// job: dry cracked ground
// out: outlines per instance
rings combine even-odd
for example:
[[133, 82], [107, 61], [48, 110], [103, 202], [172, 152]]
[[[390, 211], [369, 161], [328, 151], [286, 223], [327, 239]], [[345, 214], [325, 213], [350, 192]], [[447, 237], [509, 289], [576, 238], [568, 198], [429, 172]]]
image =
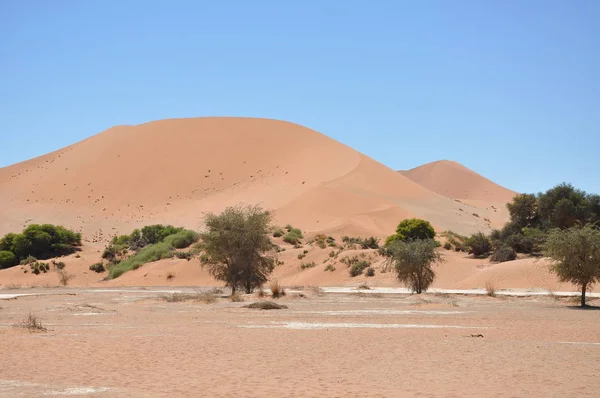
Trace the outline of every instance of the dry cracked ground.
[[[0, 348], [3, 357], [0, 369], [0, 397], [76, 396], [89, 397], [258, 397], [273, 396], [296, 397], [565, 397], [600, 396], [600, 311], [576, 309], [572, 298], [532, 297], [482, 297], [440, 294], [325, 294], [313, 288], [297, 289], [275, 302], [288, 306], [279, 310], [258, 310], [243, 307], [258, 300], [255, 294], [244, 297], [244, 302], [232, 302], [218, 294], [173, 295], [157, 288], [93, 289], [7, 289], [0, 291]], [[21, 327], [30, 314], [40, 322], [39, 329]]]

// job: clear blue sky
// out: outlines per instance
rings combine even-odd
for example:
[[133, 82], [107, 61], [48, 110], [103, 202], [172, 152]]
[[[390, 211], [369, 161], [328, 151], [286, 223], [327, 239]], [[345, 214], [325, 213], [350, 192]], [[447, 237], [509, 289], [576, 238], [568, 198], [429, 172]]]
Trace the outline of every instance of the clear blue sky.
[[0, 167], [56, 150], [116, 125], [141, 123], [163, 118], [209, 116], [249, 116], [282, 119], [308, 126], [359, 150], [394, 169], [408, 169], [438, 159], [452, 159], [513, 190], [537, 193], [565, 180], [589, 192], [600, 192], [600, 0], [439, 1], [267, 0], [165, 1], [1, 0], [0, 9]]

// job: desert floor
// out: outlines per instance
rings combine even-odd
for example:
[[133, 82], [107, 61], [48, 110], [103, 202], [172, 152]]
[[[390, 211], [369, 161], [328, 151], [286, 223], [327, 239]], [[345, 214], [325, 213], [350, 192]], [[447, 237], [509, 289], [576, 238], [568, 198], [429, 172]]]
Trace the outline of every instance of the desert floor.
[[[482, 397], [566, 397], [599, 396], [600, 384], [600, 311], [576, 309], [573, 298], [533, 297], [496, 297], [437, 294], [408, 295], [402, 294], [326, 293], [312, 288], [289, 290], [286, 297], [276, 301], [289, 307], [281, 310], [255, 310], [242, 307], [259, 299], [254, 295], [245, 296], [245, 302], [232, 302], [222, 297], [210, 304], [195, 301], [168, 302], [160, 297], [173, 289], [147, 288], [92, 289], [74, 288], [1, 289], [0, 293], [0, 397], [75, 396], [112, 397], [268, 397], [401, 397], [405, 396]], [[15, 326], [31, 313], [39, 318], [47, 331], [34, 332]], [[593, 298], [590, 304], [600, 304], [600, 300]]]

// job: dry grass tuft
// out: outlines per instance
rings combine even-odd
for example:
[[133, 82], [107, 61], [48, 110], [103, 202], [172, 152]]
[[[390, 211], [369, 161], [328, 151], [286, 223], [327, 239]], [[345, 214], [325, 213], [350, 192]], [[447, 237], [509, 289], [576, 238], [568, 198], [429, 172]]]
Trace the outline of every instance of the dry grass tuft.
[[362, 289], [366, 290], [370, 290], [371, 288], [365, 283], [362, 284], [357, 287], [357, 289], [361, 290]]
[[285, 290], [280, 284], [277, 280], [272, 280], [270, 283], [270, 289], [272, 293], [272, 298], [277, 298], [284, 297], [286, 294]]
[[496, 297], [496, 291], [495, 286], [492, 281], [488, 281], [487, 283], [486, 281], [485, 287], [487, 296], [492, 297]]
[[167, 280], [171, 280], [176, 277], [175, 276], [173, 273], [169, 272], [166, 277]]
[[67, 286], [70, 280], [74, 278], [76, 276], [75, 275], [67, 273], [67, 271], [63, 268], [56, 268], [56, 272], [58, 273], [59, 277], [59, 282], [61, 286]]
[[213, 303], [217, 301], [217, 297], [211, 292], [203, 292], [197, 291], [193, 293], [182, 293], [176, 292], [169, 294], [161, 296], [162, 299], [168, 302], [187, 302], [185, 301], [201, 302], [207, 304]]
[[34, 315], [30, 312], [26, 318], [18, 324], [14, 326], [25, 328], [29, 330], [29, 332], [46, 332], [48, 329], [44, 327], [39, 319]]

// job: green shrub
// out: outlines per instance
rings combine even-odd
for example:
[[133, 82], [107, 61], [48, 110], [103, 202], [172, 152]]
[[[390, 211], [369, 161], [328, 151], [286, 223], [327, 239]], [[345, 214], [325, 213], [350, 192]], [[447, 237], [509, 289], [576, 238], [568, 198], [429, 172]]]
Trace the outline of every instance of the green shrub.
[[435, 231], [431, 224], [427, 221], [421, 219], [414, 218], [410, 219], [405, 219], [399, 223], [396, 229], [396, 233], [387, 238], [385, 243], [386, 247], [396, 240], [405, 241], [431, 239], [435, 238]]
[[168, 258], [172, 258], [174, 255], [172, 246], [165, 242], [161, 242], [156, 244], [147, 246], [142, 249], [137, 253], [122, 261], [110, 269], [110, 278], [116, 278], [128, 271], [137, 269], [142, 265], [146, 263]]
[[450, 250], [452, 249], [452, 244], [450, 242], [446, 242], [443, 247], [445, 248], [443, 249]]
[[306, 255], [302, 253], [301, 253], [299, 254], [298, 254], [297, 258], [300, 260], [302, 260]]
[[502, 246], [493, 253], [490, 259], [493, 262], [501, 262], [512, 261], [516, 259], [517, 258], [517, 254], [514, 249], [509, 246]]
[[330, 264], [325, 267], [324, 271], [327, 271], [332, 272], [336, 270], [336, 268], [331, 264]]
[[17, 257], [10, 251], [2, 250], [4, 251], [0, 251], [0, 269], [12, 267], [12, 266], [17, 265], [18, 261], [17, 262]]
[[465, 243], [469, 248], [472, 254], [477, 257], [487, 256], [487, 255], [492, 249], [492, 245], [488, 237], [480, 232], [473, 235], [467, 239]]
[[66, 266], [67, 265], [63, 262], [57, 262], [54, 260], [52, 260], [52, 263], [57, 270], [63, 270]]
[[99, 273], [105, 272], [106, 269], [105, 268], [103, 263], [101, 262], [100, 262], [90, 265], [89, 269], [94, 272]]
[[190, 230], [182, 230], [167, 236], [163, 240], [164, 242], [177, 249], [181, 249], [186, 248], [197, 242], [199, 239], [199, 234], [194, 231]]
[[282, 228], [277, 228], [273, 233], [273, 237], [278, 238], [283, 236], [285, 232], [284, 231]]
[[368, 277], [373, 277], [375, 275], [375, 271], [373, 267], [368, 267], [366, 270], [365, 275]]
[[299, 245], [303, 236], [300, 230], [292, 228], [288, 233], [284, 236], [283, 241], [289, 244], [295, 245]]

